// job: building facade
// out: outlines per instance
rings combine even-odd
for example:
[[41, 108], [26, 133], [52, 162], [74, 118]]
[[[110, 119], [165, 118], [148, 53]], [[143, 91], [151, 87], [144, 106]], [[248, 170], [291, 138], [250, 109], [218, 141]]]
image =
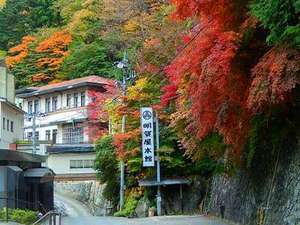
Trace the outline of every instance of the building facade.
[[4, 63], [0, 62], [0, 115], [1, 119], [0, 120], [0, 149], [8, 149], [12, 148], [13, 144], [19, 140], [23, 140], [23, 137], [24, 112], [19, 108], [15, 104], [15, 96], [14, 79], [13, 75], [8, 73]]
[[[34, 136], [37, 143], [42, 143], [37, 150], [37, 154], [48, 155], [47, 166], [53, 170], [58, 175], [64, 176], [86, 174], [94, 174], [93, 163], [95, 158], [94, 145], [94, 138], [99, 136], [99, 134], [107, 129], [107, 123], [100, 123], [99, 119], [93, 119], [93, 111], [101, 111], [101, 103], [98, 98], [104, 100], [115, 95], [116, 90], [114, 81], [96, 76], [89, 76], [59, 83], [52, 84], [40, 87], [25, 88], [17, 91], [17, 97], [23, 100], [19, 102], [28, 116], [24, 119], [24, 138], [27, 140], [32, 140]], [[94, 107], [100, 107], [98, 110]]]

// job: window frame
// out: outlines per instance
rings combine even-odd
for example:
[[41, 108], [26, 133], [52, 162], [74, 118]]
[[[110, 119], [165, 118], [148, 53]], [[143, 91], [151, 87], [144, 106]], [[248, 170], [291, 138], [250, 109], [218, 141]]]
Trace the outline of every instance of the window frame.
[[80, 95], [80, 99], [81, 107], [87, 106], [86, 105], [86, 93], [85, 92], [81, 92]]
[[66, 106], [67, 108], [71, 108], [72, 96], [69, 92], [67, 95], [66, 93]]
[[52, 112], [54, 112], [58, 110], [58, 96], [53, 96], [52, 99]]
[[45, 112], [47, 113], [51, 112], [51, 98], [50, 97], [46, 97], [45, 100]]
[[27, 112], [30, 114], [34, 113], [33, 112], [33, 101], [31, 100], [32, 101], [28, 101], [27, 106], [28, 107]]
[[10, 131], [13, 132], [14, 132], [14, 121], [10, 121]]
[[78, 93], [74, 93], [73, 96], [73, 104], [74, 108], [77, 108], [78, 106], [78, 102], [79, 98], [78, 97]]

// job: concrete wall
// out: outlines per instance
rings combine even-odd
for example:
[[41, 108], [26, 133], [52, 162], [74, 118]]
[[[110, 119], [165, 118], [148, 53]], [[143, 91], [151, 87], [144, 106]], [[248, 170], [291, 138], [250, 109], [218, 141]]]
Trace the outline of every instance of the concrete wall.
[[[0, 118], [1, 116], [0, 123], [1, 137], [0, 144], [0, 148], [4, 149], [8, 149], [9, 148], [9, 144], [16, 142], [18, 140], [22, 140], [23, 138], [23, 114], [19, 111], [15, 109], [11, 106], [4, 102], [0, 102]], [[13, 133], [10, 128], [10, 123], [9, 125], [9, 129], [7, 129], [7, 120], [14, 122], [14, 126]], [[5, 118], [5, 129], [3, 129], [3, 118]]]
[[89, 181], [55, 181], [54, 186], [55, 192], [65, 195], [67, 195], [80, 201], [86, 205], [89, 209], [92, 214], [96, 216], [104, 216], [108, 215], [112, 213], [112, 207], [110, 203], [104, 199], [102, 195], [104, 187], [99, 181], [91, 180]]
[[78, 153], [76, 154], [67, 153], [63, 154], [50, 154], [48, 157], [47, 162], [47, 166], [52, 169], [55, 173], [55, 174], [59, 175], [70, 174], [68, 175], [75, 174], [84, 174], [95, 173], [95, 170], [92, 168], [72, 169], [70, 167], [70, 160], [95, 160], [96, 154], [94, 153]]
[[8, 73], [6, 67], [0, 66], [0, 97], [5, 98], [12, 103], [14, 103], [15, 99], [15, 91], [14, 76]]

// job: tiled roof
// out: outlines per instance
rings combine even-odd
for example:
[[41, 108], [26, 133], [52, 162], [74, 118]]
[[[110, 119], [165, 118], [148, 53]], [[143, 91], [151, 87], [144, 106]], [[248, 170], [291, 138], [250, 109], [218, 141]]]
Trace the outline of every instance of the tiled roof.
[[114, 80], [109, 79], [97, 76], [86, 76], [88, 77], [84, 77], [62, 82], [56, 83], [51, 84], [39, 87], [31, 87], [34, 89], [38, 91], [42, 91], [51, 89], [74, 85], [84, 83], [94, 83], [106, 85], [114, 85]]
[[[44, 86], [38, 87], [31, 87], [20, 89], [16, 91], [18, 97], [24, 98], [36, 95], [39, 95], [49, 93], [56, 91], [62, 91], [67, 89], [71, 89], [80, 87], [89, 86], [99, 86], [97, 87], [109, 86], [109, 89], [113, 89], [112, 90], [116, 89], [115, 82], [115, 80], [105, 78], [97, 76], [86, 76], [88, 77], [79, 78], [62, 82], [50, 84]], [[108, 88], [103, 87], [106, 89]], [[115, 92], [114, 90], [113, 93]]]

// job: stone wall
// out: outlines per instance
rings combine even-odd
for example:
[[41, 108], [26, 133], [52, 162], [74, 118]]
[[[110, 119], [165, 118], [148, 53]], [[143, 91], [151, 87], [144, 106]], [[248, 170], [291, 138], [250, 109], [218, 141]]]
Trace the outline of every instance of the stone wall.
[[[294, 225], [300, 224], [300, 147], [298, 141], [287, 143], [275, 154], [268, 153], [268, 148], [263, 152], [259, 152], [255, 159], [255, 165], [248, 169], [243, 169], [239, 171], [233, 176], [215, 176], [212, 182], [210, 205], [208, 206], [211, 212], [220, 216], [220, 205], [225, 206], [225, 218], [239, 223], [243, 225], [254, 225], [258, 224], [271, 225]], [[264, 220], [261, 219], [264, 214]]]
[[103, 198], [102, 194], [104, 186], [104, 185], [97, 181], [93, 180], [89, 181], [55, 181], [54, 188], [55, 186], [55, 190], [59, 193], [66, 194], [80, 201], [86, 205], [90, 210], [93, 215], [98, 216], [102, 216], [109, 215], [111, 212], [111, 207], [110, 203]]

